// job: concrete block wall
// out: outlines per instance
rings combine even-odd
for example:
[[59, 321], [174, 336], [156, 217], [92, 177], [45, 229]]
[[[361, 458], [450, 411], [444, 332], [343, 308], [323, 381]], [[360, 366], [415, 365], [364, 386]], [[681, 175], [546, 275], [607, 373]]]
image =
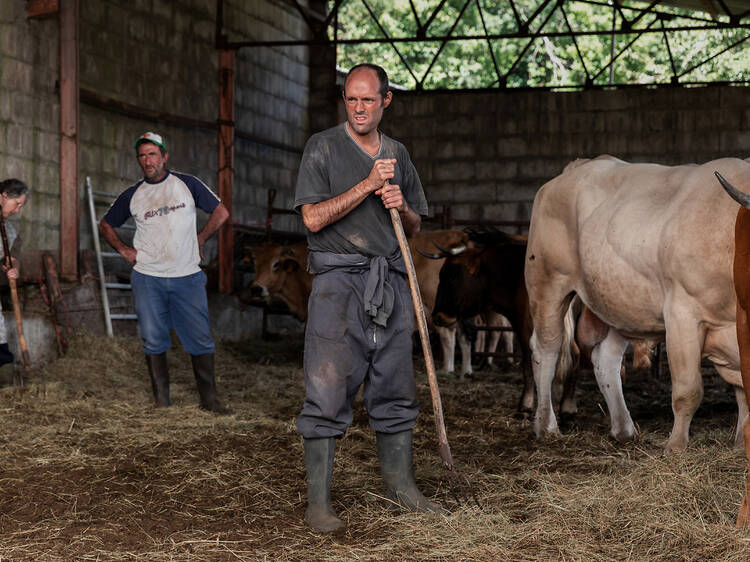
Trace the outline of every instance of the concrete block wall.
[[405, 143], [421, 176], [430, 205], [430, 215], [441, 211], [444, 204], [450, 204], [454, 218], [470, 220], [529, 220], [533, 196], [544, 183], [559, 174], [569, 161], [608, 153], [628, 161], [668, 164], [698, 163], [721, 157], [750, 157], [750, 87], [711, 86], [700, 88], [633, 89], [560, 93], [527, 91], [505, 92], [397, 92], [383, 122], [383, 130]]
[[[235, 75], [236, 90], [235, 105], [235, 119], [237, 131], [235, 146], [234, 220], [245, 225], [263, 226], [266, 222], [268, 189], [276, 189], [275, 207], [292, 208], [297, 170], [303, 147], [309, 134], [308, 107], [310, 96], [309, 48], [302, 46], [292, 47], [261, 47], [243, 48], [237, 51]], [[268, 0], [256, 2], [236, 2], [229, 6], [224, 18], [226, 34], [229, 40], [254, 41], [305, 38], [310, 34], [307, 25], [293, 4], [279, 0]], [[296, 216], [275, 215], [272, 222], [274, 230], [299, 231], [301, 222]]]
[[[489, 92], [397, 92], [382, 128], [406, 144], [422, 177], [433, 214], [449, 203], [456, 218], [472, 220], [528, 220], [533, 193], [574, 158], [609, 153], [627, 160], [665, 163], [698, 162], [724, 156], [747, 156], [750, 149], [750, 113], [747, 88], [720, 86], [688, 89], [638, 89], [561, 93], [527, 91]], [[155, 129], [169, 142], [171, 168], [199, 175], [211, 188], [216, 186], [218, 91], [218, 54], [214, 42], [217, 3], [213, 0], [102, 0], [80, 3], [80, 79], [82, 89], [137, 108], [197, 120], [200, 124], [167, 124], [84, 101], [81, 105], [80, 149], [81, 249], [92, 247], [83, 182], [90, 175], [96, 189], [118, 193], [140, 176], [131, 143], [144, 130]], [[315, 53], [304, 47], [240, 48], [236, 66], [236, 122], [234, 220], [246, 224], [265, 224], [267, 188], [277, 189], [277, 206], [291, 208], [300, 153], [310, 133], [334, 122], [338, 96], [320, 65], [331, 53]], [[56, 249], [59, 243], [59, 179], [58, 24], [57, 17], [27, 21], [24, 0], [0, 1], [0, 177], [18, 176], [29, 182], [35, 195], [18, 223], [29, 249]], [[293, 4], [282, 0], [226, 0], [224, 31], [231, 41], [310, 37], [310, 30]], [[302, 231], [297, 216], [275, 216], [274, 229]], [[307, 5], [319, 10], [325, 2], [313, 0]]]
[[[194, 0], [144, 0], [137, 2], [122, 0], [103, 0], [95, 2], [80, 2], [80, 89], [147, 111], [214, 124], [218, 115], [218, 55], [214, 44], [216, 2]], [[169, 167], [174, 170], [194, 174], [215, 190], [218, 157], [216, 129], [208, 126], [159, 122], [134, 112], [126, 115], [87, 102], [84, 95], [81, 105], [79, 136], [80, 140], [79, 167], [82, 209], [88, 209], [83, 185], [89, 175], [95, 190], [118, 193], [143, 176], [136, 162], [133, 141], [144, 132], [152, 129], [164, 137], [170, 154]], [[92, 248], [91, 224], [86, 212], [80, 222], [80, 248]], [[97, 209], [100, 217], [106, 205]]]
[[[196, 175], [215, 190], [217, 169], [218, 57], [215, 41], [217, 2], [213, 0], [99, 0], [80, 2], [80, 85], [83, 93], [80, 108], [79, 143], [80, 249], [92, 248], [92, 232], [85, 195], [85, 178], [89, 175], [96, 190], [118, 193], [141, 176], [131, 143], [146, 130], [161, 132], [169, 146], [171, 168]], [[19, 224], [28, 249], [57, 249], [59, 245], [59, 100], [57, 91], [59, 47], [58, 16], [27, 21], [25, 0], [0, 1], [0, 178], [17, 176], [30, 184], [34, 195]], [[235, 164], [234, 220], [243, 223], [265, 223], [267, 188], [278, 189], [277, 206], [291, 206], [299, 157], [308, 135], [309, 53], [305, 47], [277, 49], [248, 47], [237, 52], [235, 104], [237, 132]], [[232, 40], [299, 39], [310, 36], [305, 21], [293, 5], [281, 0], [225, 0], [224, 31]], [[275, 229], [299, 230], [298, 218], [280, 215]], [[177, 117], [156, 122], [139, 110]], [[91, 102], [86, 91], [113, 103]], [[128, 111], [113, 110], [113, 104], [127, 104]]]
[[27, 21], [25, 15], [25, 2], [21, 0], [7, 0], [0, 3], [0, 181], [14, 176], [28, 184], [33, 195], [26, 208], [12, 219], [24, 239], [25, 247], [57, 247], [59, 238], [59, 100], [56, 89], [59, 50], [58, 46], [57, 21], [48, 19]]

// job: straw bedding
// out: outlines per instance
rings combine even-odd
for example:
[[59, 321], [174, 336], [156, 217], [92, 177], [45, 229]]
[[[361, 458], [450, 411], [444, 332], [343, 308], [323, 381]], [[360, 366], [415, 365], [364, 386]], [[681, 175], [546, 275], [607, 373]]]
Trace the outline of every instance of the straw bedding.
[[[472, 381], [460, 383], [445, 375], [440, 378], [448, 435], [458, 470], [472, 482], [479, 504], [454, 496], [455, 488], [437, 456], [428, 386], [420, 361], [416, 359], [422, 412], [415, 435], [416, 477], [424, 492], [452, 510], [448, 517], [393, 512], [382, 495], [373, 434], [359, 403], [350, 433], [337, 446], [332, 503], [349, 528], [333, 537], [314, 534], [304, 524], [305, 493], [302, 442], [293, 425], [303, 399], [301, 337], [220, 345], [217, 350], [218, 387], [235, 414], [219, 418], [199, 410], [188, 356], [178, 347], [169, 352], [173, 407], [153, 410], [144, 362], [136, 339], [77, 336], [62, 359], [29, 374], [25, 392], [20, 396], [8, 385], [0, 390], [3, 429], [0, 435], [0, 558], [15, 560], [431, 560], [747, 560], [750, 533], [733, 528], [747, 473], [744, 455], [730, 445], [736, 414], [733, 393], [710, 368], [706, 368], [706, 396], [694, 421], [689, 449], [684, 455], [661, 456], [672, 422], [668, 380], [655, 380], [647, 374], [629, 373], [625, 397], [642, 434], [638, 442], [622, 445], [609, 440], [606, 408], [591, 374], [584, 373], [579, 389], [579, 416], [562, 437], [537, 442], [528, 421], [513, 417], [521, 386], [518, 370], [482, 372]], [[46, 380], [46, 396], [42, 396], [42, 374]]]

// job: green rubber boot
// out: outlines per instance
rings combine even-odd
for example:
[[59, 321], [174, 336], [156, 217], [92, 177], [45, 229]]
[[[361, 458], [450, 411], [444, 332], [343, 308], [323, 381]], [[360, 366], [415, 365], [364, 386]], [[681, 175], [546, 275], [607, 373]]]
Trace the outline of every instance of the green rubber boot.
[[305, 462], [307, 473], [307, 483], [308, 505], [305, 515], [305, 522], [316, 531], [325, 533], [336, 531], [345, 527], [345, 523], [337, 517], [330, 503], [330, 494], [335, 446], [335, 438], [304, 439]]
[[376, 432], [378, 456], [382, 475], [386, 488], [387, 497], [403, 508], [416, 512], [447, 514], [447, 510], [438, 504], [430, 501], [420, 492], [414, 480], [413, 463], [413, 430], [406, 430], [401, 432], [392, 434]]
[[162, 353], [157, 355], [146, 355], [146, 361], [151, 382], [156, 408], [170, 406], [169, 387], [169, 377], [166, 353]]
[[214, 354], [210, 353], [198, 356], [191, 355], [192, 364], [195, 378], [200, 397], [200, 408], [220, 415], [227, 415], [232, 413], [230, 409], [225, 407], [219, 399], [216, 388], [214, 370]]

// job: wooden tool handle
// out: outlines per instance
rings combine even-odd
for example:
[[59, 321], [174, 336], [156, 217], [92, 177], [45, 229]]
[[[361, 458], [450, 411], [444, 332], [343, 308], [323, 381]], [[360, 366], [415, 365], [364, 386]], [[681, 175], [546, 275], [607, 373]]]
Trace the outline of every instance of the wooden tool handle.
[[430, 388], [434, 412], [439, 454], [449, 470], [454, 470], [454, 465], [447, 438], [441, 400], [435, 368], [431, 350], [427, 325], [424, 309], [412, 257], [398, 211], [394, 208], [390, 208], [390, 213], [394, 229], [403, 258], [406, 265], [411, 295], [416, 316], [423, 350]]
[[[27, 369], [30, 367], [30, 358], [24, 334], [19, 301], [17, 291], [16, 280], [8, 278], [10, 289], [12, 302], [16, 325], [18, 341], [22, 356], [23, 367]], [[5, 256], [5, 262], [8, 269], [13, 267], [4, 219], [0, 210], [0, 236], [2, 239], [3, 248]]]

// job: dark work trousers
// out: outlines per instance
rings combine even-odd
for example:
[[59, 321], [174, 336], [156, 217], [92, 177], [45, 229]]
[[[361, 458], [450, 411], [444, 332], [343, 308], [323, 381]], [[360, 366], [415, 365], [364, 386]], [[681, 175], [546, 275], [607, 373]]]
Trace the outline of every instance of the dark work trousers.
[[394, 433], [414, 428], [418, 407], [412, 361], [412, 337], [414, 313], [407, 281], [402, 275], [389, 269], [388, 280], [394, 288], [394, 307], [385, 327], [374, 324], [364, 309], [363, 298], [368, 271], [339, 268], [317, 275], [314, 279], [308, 305], [308, 316], [305, 338], [304, 363], [306, 398], [297, 422], [297, 428], [304, 438], [342, 437], [353, 420], [352, 401], [363, 383], [363, 399], [372, 428], [377, 432]]

